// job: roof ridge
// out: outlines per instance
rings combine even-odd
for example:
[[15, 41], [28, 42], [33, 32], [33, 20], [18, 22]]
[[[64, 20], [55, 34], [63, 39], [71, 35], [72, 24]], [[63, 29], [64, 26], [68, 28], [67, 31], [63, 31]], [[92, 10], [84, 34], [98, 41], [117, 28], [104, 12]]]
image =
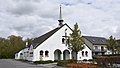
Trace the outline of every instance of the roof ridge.
[[38, 38], [54, 30], [60, 28], [65, 25], [65, 24], [60, 27], [57, 27], [49, 31], [48, 31], [40, 36], [35, 38], [34, 39]]
[[107, 39], [105, 37], [101, 37], [93, 36], [83, 36], [81, 37], [86, 37], [97, 38], [104, 38]]

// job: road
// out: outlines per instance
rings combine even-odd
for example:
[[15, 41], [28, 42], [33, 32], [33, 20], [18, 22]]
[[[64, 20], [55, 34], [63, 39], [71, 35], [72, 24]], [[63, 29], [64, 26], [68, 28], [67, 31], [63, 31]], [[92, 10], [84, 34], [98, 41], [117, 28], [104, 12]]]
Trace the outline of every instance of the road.
[[0, 59], [0, 68], [66, 68], [64, 67], [59, 67], [55, 65], [57, 64], [41, 64], [37, 65], [23, 62], [14, 60], [12, 59]]

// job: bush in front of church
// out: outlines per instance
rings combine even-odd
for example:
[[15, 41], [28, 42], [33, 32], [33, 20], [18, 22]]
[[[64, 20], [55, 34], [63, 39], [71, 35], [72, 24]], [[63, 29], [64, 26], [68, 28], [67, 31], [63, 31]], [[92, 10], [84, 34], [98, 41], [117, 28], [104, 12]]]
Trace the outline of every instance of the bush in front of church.
[[57, 63], [58, 66], [65, 66], [70, 63], [77, 63], [77, 60], [70, 59], [72, 60], [59, 60]]
[[53, 63], [55, 61], [49, 60], [45, 61], [35, 61], [34, 64], [46, 64]]

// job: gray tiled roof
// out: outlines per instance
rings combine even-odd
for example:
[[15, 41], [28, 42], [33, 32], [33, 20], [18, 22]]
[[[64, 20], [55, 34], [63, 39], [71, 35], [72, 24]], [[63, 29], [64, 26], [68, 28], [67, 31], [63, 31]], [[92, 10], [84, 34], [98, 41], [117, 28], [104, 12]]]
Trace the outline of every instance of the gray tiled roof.
[[116, 41], [119, 43], [120, 45], [120, 39]]
[[93, 44], [94, 45], [105, 45], [107, 40], [105, 40], [107, 39], [103, 37], [99, 37], [87, 36], [81, 36], [83, 37]]
[[72, 30], [67, 24], [65, 24], [60, 27], [58, 27], [52, 30], [41, 36], [36, 38], [32, 41], [33, 48], [35, 48], [39, 46], [41, 44], [51, 36], [55, 33], [61, 28], [65, 25], [67, 26]]

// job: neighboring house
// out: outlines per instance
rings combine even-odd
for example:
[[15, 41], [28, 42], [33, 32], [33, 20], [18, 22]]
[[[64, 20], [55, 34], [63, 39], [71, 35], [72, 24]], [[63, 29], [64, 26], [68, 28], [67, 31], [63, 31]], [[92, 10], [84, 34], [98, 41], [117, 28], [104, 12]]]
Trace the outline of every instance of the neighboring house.
[[[119, 47], [118, 48], [120, 49], [120, 39], [116, 40], [117, 42]], [[117, 52], [116, 53], [116, 54], [120, 54], [120, 50]]]
[[120, 39], [116, 40], [117, 42], [118, 43], [120, 44]]
[[92, 56], [92, 50], [87, 46], [89, 45], [84, 45], [84, 49], [83, 50], [78, 52], [78, 56], [77, 60], [88, 60], [93, 59]]
[[22, 59], [26, 60], [29, 54], [29, 52], [28, 54], [29, 48], [27, 47], [23, 49], [22, 50], [15, 54], [15, 59]]
[[106, 53], [107, 52], [106, 45], [106, 41], [107, 41], [104, 37], [100, 37], [86, 36], [82, 36], [83, 40], [84, 40], [86, 45], [89, 46], [89, 47], [92, 51], [92, 56], [95, 57], [98, 55], [102, 55]]
[[22, 57], [23, 53], [23, 50], [19, 51], [19, 52], [15, 54], [15, 59], [23, 59]]

